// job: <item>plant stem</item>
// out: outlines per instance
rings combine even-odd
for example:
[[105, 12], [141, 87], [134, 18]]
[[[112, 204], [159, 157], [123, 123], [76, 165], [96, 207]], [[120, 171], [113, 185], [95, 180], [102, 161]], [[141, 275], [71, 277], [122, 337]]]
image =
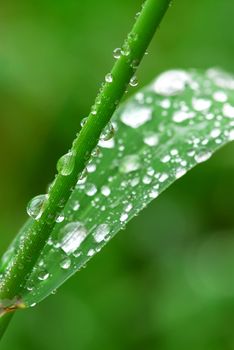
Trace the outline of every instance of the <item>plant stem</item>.
[[[79, 134], [73, 143], [71, 150], [75, 157], [75, 165], [71, 173], [67, 176], [57, 175], [49, 193], [42, 216], [37, 220], [31, 220], [27, 226], [24, 238], [14, 258], [13, 263], [6, 272], [0, 284], [0, 306], [9, 301], [16, 297], [20, 300], [20, 293], [48, 238], [55, 223], [55, 218], [67, 201], [71, 193], [72, 189], [76, 184], [79, 175], [84, 169], [90, 156], [92, 151], [96, 146], [103, 130], [110, 120], [112, 115], [125, 92], [129, 82], [146, 51], [146, 50], [170, 3], [170, 0], [146, 0], [132, 30], [125, 41], [122, 49], [122, 53], [119, 59], [115, 63], [111, 72], [112, 82], [106, 82], [103, 86], [88, 117], [87, 121]], [[1, 329], [4, 329], [3, 318], [1, 322]]]

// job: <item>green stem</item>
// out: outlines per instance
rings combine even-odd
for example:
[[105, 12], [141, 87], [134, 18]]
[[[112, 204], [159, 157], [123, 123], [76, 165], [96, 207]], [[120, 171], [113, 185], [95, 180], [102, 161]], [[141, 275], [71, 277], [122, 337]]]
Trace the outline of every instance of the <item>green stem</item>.
[[25, 237], [18, 250], [12, 263], [0, 284], [0, 300], [2, 304], [8, 302], [17, 296], [20, 300], [20, 293], [26, 282], [29, 274], [36, 262], [46, 242], [55, 223], [55, 217], [68, 200], [72, 189], [76, 184], [78, 176], [85, 167], [92, 151], [96, 146], [103, 130], [110, 120], [112, 115], [125, 92], [129, 82], [146, 51], [146, 50], [170, 3], [170, 0], [146, 0], [132, 30], [125, 41], [123, 48], [121, 57], [115, 63], [111, 72], [113, 80], [111, 83], [106, 82], [103, 86], [98, 96], [86, 123], [73, 143], [71, 150], [75, 157], [75, 165], [71, 173], [67, 176], [57, 175], [54, 183], [49, 192], [49, 196], [42, 215], [39, 220], [31, 220], [26, 228]]

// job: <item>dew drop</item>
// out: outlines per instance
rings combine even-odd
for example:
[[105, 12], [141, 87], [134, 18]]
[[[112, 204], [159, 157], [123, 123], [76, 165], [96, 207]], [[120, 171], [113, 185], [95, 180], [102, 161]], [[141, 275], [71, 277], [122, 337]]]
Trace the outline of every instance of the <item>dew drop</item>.
[[178, 168], [176, 171], [175, 175], [176, 179], [178, 179], [186, 174], [187, 170], [186, 172], [186, 169], [182, 168]]
[[131, 85], [129, 86], [136, 87], [138, 84], [138, 80], [136, 76], [134, 75], [130, 80], [129, 84]]
[[72, 152], [68, 152], [68, 153], [64, 155], [58, 160], [57, 165], [57, 169], [58, 173], [62, 175], [63, 176], [67, 176], [71, 174], [74, 168], [75, 162], [75, 157], [73, 153]]
[[95, 185], [91, 183], [87, 183], [85, 187], [85, 191], [86, 195], [90, 196], [91, 197], [95, 195], [97, 191], [97, 189]]
[[157, 190], [153, 189], [149, 192], [149, 197], [153, 199], [157, 198], [159, 194]]
[[90, 249], [87, 254], [87, 256], [91, 257], [92, 256], [95, 254], [95, 250], [94, 249]]
[[103, 131], [100, 137], [100, 140], [105, 141], [107, 141], [113, 138], [114, 134], [115, 131], [113, 126], [111, 122], [107, 124], [107, 125]]
[[66, 270], [70, 268], [71, 264], [71, 259], [67, 257], [65, 258], [61, 261], [60, 266], [61, 268]]
[[49, 275], [49, 274], [47, 270], [41, 270], [38, 274], [38, 278], [39, 280], [44, 281], [48, 279]]
[[218, 102], [226, 102], [227, 100], [227, 95], [222, 91], [216, 91], [213, 95], [214, 100]]
[[58, 237], [58, 241], [59, 239], [61, 249], [68, 255], [73, 253], [78, 249], [80, 245], [86, 237], [88, 233], [86, 228], [85, 227], [81, 222], [78, 221], [67, 224], [60, 231]]
[[126, 213], [122, 213], [120, 217], [120, 221], [123, 222], [125, 222], [128, 218], [128, 214]]
[[42, 195], [39, 195], [35, 197], [30, 200], [27, 206], [27, 212], [29, 216], [36, 220], [38, 220], [41, 216], [43, 212], [45, 204], [48, 198], [48, 195], [46, 194]]
[[110, 232], [110, 229], [109, 225], [105, 224], [102, 224], [98, 226], [93, 234], [93, 236], [96, 242], [99, 243], [106, 239]]
[[108, 197], [110, 195], [111, 191], [109, 187], [107, 186], [102, 186], [101, 191], [102, 194], [106, 197]]
[[168, 179], [169, 175], [168, 177], [168, 174], [164, 173], [162, 173], [159, 178], [159, 182], [163, 183], [164, 182]]
[[124, 124], [129, 126], [133, 128], [137, 128], [141, 126], [147, 122], [147, 121], [151, 120], [152, 116], [151, 110], [150, 108], [142, 107], [138, 106], [137, 109], [135, 106], [131, 106], [129, 107], [123, 111], [120, 117], [121, 120]]
[[109, 74], [106, 74], [105, 79], [106, 82], [108, 83], [112, 83], [113, 81], [113, 77], [111, 73], [107, 73]]
[[119, 166], [119, 171], [122, 173], [128, 173], [136, 171], [140, 168], [141, 164], [140, 163], [140, 159], [138, 155], [128, 155], [121, 159]]
[[193, 98], [192, 101], [193, 108], [197, 111], [204, 111], [208, 110], [211, 106], [211, 101], [207, 99], [195, 98]]
[[202, 151], [199, 153], [194, 156], [196, 157], [194, 157], [196, 162], [199, 163], [205, 162], [207, 160], [211, 157], [212, 153], [209, 151], [205, 150], [203, 151]]
[[121, 56], [121, 48], [118, 48], [114, 49], [113, 54], [113, 56], [115, 59], [119, 59]]
[[234, 107], [227, 103], [225, 103], [223, 107], [223, 113], [225, 117], [230, 118], [234, 118]]
[[64, 212], [59, 212], [61, 213], [57, 216], [55, 221], [57, 222], [55, 223], [60, 223], [64, 221], [65, 215], [64, 217]]
[[158, 145], [159, 141], [159, 137], [156, 133], [152, 132], [147, 132], [146, 134], [145, 132], [144, 138], [144, 140], [143, 138], [145, 144], [151, 147], [153, 147], [157, 145]]
[[170, 96], [179, 94], [185, 90], [186, 84], [188, 84], [191, 80], [191, 79], [190, 75], [186, 72], [182, 70], [171, 70], [160, 75], [153, 84], [153, 88], [156, 93], [160, 95], [166, 96]]

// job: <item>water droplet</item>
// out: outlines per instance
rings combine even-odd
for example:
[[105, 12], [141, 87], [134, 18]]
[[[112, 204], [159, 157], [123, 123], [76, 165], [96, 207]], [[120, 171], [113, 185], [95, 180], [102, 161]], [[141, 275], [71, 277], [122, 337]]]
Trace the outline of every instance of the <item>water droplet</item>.
[[159, 141], [159, 137], [156, 133], [152, 132], [147, 132], [146, 134], [145, 132], [144, 138], [144, 140], [143, 138], [145, 144], [151, 147], [153, 147], [157, 145], [158, 145]]
[[87, 183], [85, 187], [85, 191], [86, 195], [90, 196], [90, 197], [95, 195], [97, 191], [97, 189], [95, 185], [90, 183]]
[[63, 176], [67, 176], [71, 174], [74, 168], [75, 162], [75, 157], [73, 153], [72, 152], [68, 152], [68, 153], [64, 155], [58, 160], [57, 165], [57, 169], [58, 173], [62, 175]]
[[141, 126], [151, 119], [152, 116], [151, 109], [149, 108], [137, 106], [138, 107], [132, 106], [131, 106], [123, 110], [123, 111], [120, 117], [121, 120], [124, 124], [129, 126], [133, 128], [137, 128]]
[[86, 228], [85, 227], [81, 222], [77, 221], [78, 222], [73, 222], [66, 225], [61, 229], [58, 236], [58, 241], [59, 239], [61, 249], [67, 254], [71, 254], [75, 252], [79, 247], [86, 237], [88, 233]]
[[193, 118], [195, 115], [195, 113], [190, 111], [191, 112], [188, 112], [180, 110], [181, 111], [177, 111], [174, 113], [172, 118], [174, 122], [179, 123], [180, 123], [186, 120]]
[[113, 126], [111, 122], [107, 124], [100, 137], [100, 140], [105, 141], [107, 141], [113, 138], [114, 134], [115, 131]]
[[116, 48], [115, 50], [114, 48], [113, 55], [115, 59], [119, 59], [121, 56], [121, 48]]
[[234, 118], [234, 107], [227, 103], [225, 103], [223, 107], [223, 113], [225, 117], [230, 118]]
[[128, 173], [133, 172], [139, 169], [141, 165], [140, 163], [140, 159], [138, 155], [128, 155], [121, 159], [119, 166], [119, 171], [122, 173]]
[[97, 243], [99, 243], [106, 239], [110, 232], [110, 230], [109, 225], [105, 224], [102, 224], [98, 226], [93, 234], [94, 238]]
[[75, 201], [73, 204], [72, 210], [73, 209], [75, 211], [79, 210], [80, 206], [80, 205], [79, 201]]
[[108, 197], [110, 195], [111, 191], [109, 187], [107, 186], [102, 186], [101, 191], [102, 194], [106, 197]]
[[129, 84], [131, 85], [129, 86], [136, 87], [138, 84], [138, 80], [136, 76], [134, 75], [130, 80]]
[[207, 111], [211, 106], [211, 101], [207, 99], [197, 98], [193, 98], [192, 101], [193, 108], [197, 111]]
[[61, 268], [66, 270], [70, 268], [71, 264], [71, 259], [67, 257], [65, 258], [61, 261], [60, 266]]
[[28, 215], [34, 219], [37, 220], [40, 218], [43, 212], [45, 204], [48, 198], [48, 195], [46, 194], [42, 195], [39, 195], [31, 199], [29, 203], [28, 202], [27, 211]]
[[124, 56], [129, 56], [130, 52], [130, 47], [128, 43], [129, 42], [125, 42], [122, 48], [121, 49], [121, 54]]
[[125, 222], [128, 218], [128, 214], [126, 213], [122, 213], [120, 217], [120, 221], [123, 222]]
[[149, 192], [149, 197], [153, 199], [157, 198], [159, 194], [157, 190], [153, 189]]
[[94, 249], [90, 249], [87, 254], [87, 256], [91, 257], [92, 256], [95, 254], [95, 250]]
[[162, 173], [159, 178], [159, 182], [163, 183], [164, 182], [168, 179], [169, 175], [168, 177], [168, 174], [164, 173]]
[[205, 162], [207, 160], [211, 157], [212, 153], [209, 151], [205, 150], [203, 151], [202, 151], [199, 153], [194, 156], [196, 157], [194, 157], [196, 162], [199, 163]]
[[64, 221], [65, 215], [64, 217], [64, 212], [60, 212], [58, 216], [56, 218], [56, 223], [60, 223]]
[[49, 274], [47, 270], [41, 270], [38, 274], [38, 278], [39, 280], [44, 281], [48, 279], [49, 275]]
[[109, 74], [106, 74], [105, 79], [106, 82], [108, 83], [112, 83], [113, 81], [113, 77], [111, 73], [107, 73]]
[[227, 95], [222, 91], [216, 91], [213, 95], [214, 100], [218, 102], [226, 102], [227, 100]]
[[81, 127], [83, 127], [86, 123], [88, 119], [88, 117], [86, 117], [82, 119], [80, 123]]
[[178, 179], [186, 174], [187, 170], [186, 172], [186, 169], [182, 168], [179, 168], [176, 170], [175, 177]]
[[156, 93], [160, 95], [166, 96], [170, 96], [174, 95], [179, 94], [184, 91], [187, 83], [188, 85], [191, 81], [191, 76], [186, 72], [182, 70], [171, 70], [160, 75], [153, 84], [153, 88]]
[[220, 136], [221, 132], [221, 130], [217, 128], [216, 128], [212, 130], [210, 134], [210, 135], [212, 138], [216, 138]]
[[115, 147], [115, 143], [114, 138], [111, 139], [106, 141], [102, 140], [99, 140], [98, 145], [103, 148], [109, 149], [113, 149]]

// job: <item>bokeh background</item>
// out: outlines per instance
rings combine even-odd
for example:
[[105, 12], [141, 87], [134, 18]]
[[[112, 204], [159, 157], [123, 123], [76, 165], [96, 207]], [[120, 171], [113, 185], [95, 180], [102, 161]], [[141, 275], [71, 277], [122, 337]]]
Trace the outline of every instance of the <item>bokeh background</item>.
[[[207, 164], [201, 165], [181, 179], [155, 201], [88, 264], [87, 268], [75, 275], [55, 294], [34, 308], [16, 314], [1, 345], [2, 350], [48, 349], [117, 350], [121, 349], [148, 350], [196, 349], [203, 350], [234, 350], [234, 214], [233, 209], [234, 187], [234, 145], [232, 144], [217, 153]], [[30, 197], [43, 192], [53, 177], [57, 158], [66, 151], [79, 127], [79, 120], [87, 115], [100, 83], [113, 64], [112, 50], [120, 46], [141, 4], [141, 0], [101, 0], [97, 1], [59, 0], [13, 0], [0, 3], [0, 147], [1, 151], [0, 192], [0, 253], [4, 251], [10, 241], [26, 218], [25, 207]], [[157, 74], [165, 69], [193, 67], [205, 68], [217, 65], [234, 73], [234, 41], [233, 28], [234, 2], [230, 0], [175, 0], [162, 24], [139, 70], [139, 88], [147, 83]]]

